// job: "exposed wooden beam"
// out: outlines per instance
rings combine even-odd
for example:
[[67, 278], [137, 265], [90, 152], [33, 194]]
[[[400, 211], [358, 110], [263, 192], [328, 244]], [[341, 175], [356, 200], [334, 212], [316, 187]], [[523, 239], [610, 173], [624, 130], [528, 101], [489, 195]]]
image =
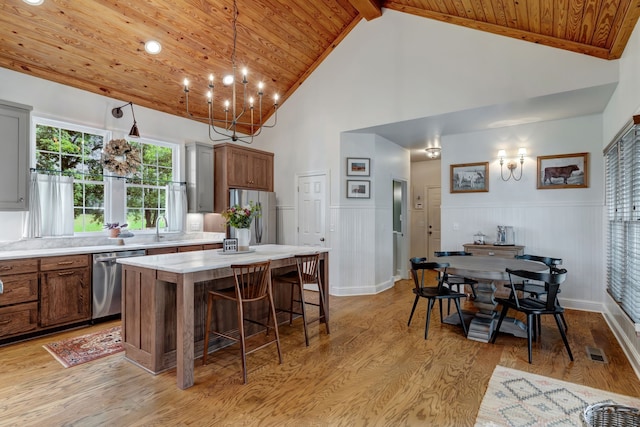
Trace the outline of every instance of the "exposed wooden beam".
[[382, 13], [379, 0], [349, 0], [351, 4], [367, 21], [378, 18], [382, 15]]

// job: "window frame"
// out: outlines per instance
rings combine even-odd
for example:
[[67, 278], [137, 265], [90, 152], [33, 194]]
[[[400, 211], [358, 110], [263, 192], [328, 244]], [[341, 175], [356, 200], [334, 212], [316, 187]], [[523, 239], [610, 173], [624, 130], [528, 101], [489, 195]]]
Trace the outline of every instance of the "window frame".
[[[98, 182], [86, 180], [86, 183], [103, 185], [104, 191], [104, 222], [122, 221], [127, 215], [126, 189], [128, 184], [126, 179], [116, 177], [102, 167], [102, 181]], [[31, 119], [30, 151], [29, 160], [30, 168], [35, 169], [37, 165], [37, 144], [36, 140], [37, 134], [36, 130], [39, 125], [102, 136], [103, 140], [102, 152], [107, 143], [114, 138], [112, 131], [83, 125], [67, 121], [52, 119], [35, 115]], [[125, 138], [127, 141], [163, 147], [171, 149], [172, 161], [172, 182], [178, 181], [181, 175], [181, 144], [149, 138]], [[74, 236], [95, 236], [103, 231], [74, 231]], [[155, 232], [149, 228], [143, 228], [135, 232], [142, 234]], [[83, 205], [83, 209], [92, 208]], [[141, 185], [145, 187], [150, 187], [146, 184]], [[135, 186], [139, 184], [129, 184]], [[161, 186], [151, 186], [157, 188]]]

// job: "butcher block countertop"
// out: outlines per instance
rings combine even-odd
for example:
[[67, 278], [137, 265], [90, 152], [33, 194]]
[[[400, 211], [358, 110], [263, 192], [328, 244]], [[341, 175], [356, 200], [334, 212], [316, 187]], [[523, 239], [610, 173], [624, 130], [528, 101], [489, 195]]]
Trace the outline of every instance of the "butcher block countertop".
[[251, 247], [251, 253], [223, 253], [221, 249], [167, 254], [117, 259], [118, 263], [137, 267], [182, 274], [229, 267], [233, 264], [244, 264], [289, 258], [296, 255], [320, 252], [330, 252], [329, 248], [267, 244]]

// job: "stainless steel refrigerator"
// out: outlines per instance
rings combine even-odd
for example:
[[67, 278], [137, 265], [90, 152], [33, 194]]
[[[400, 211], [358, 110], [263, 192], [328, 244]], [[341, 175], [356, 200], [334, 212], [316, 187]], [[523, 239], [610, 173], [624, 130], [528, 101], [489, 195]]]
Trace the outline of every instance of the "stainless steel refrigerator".
[[[250, 228], [251, 234], [250, 246], [265, 244], [275, 244], [277, 236], [276, 231], [276, 197], [274, 192], [268, 192], [252, 190], [230, 189], [230, 206], [237, 205], [244, 206], [249, 205], [250, 202], [261, 207], [261, 216], [253, 220]], [[230, 228], [230, 237], [235, 238], [235, 229]]]

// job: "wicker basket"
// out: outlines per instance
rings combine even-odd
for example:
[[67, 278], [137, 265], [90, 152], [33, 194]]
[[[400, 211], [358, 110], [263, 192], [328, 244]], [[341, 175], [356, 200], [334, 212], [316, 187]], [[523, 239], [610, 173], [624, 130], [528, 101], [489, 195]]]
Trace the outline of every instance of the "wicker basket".
[[583, 412], [581, 418], [582, 422], [585, 427], [640, 427], [640, 410], [632, 407], [621, 405], [605, 403], [589, 405]]

